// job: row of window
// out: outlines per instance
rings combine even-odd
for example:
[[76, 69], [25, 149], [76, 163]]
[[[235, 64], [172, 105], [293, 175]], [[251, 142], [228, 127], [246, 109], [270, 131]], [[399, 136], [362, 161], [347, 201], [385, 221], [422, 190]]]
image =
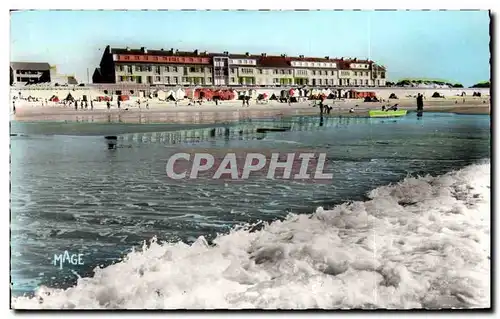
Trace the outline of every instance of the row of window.
[[[178, 72], [178, 66], [154, 66], [155, 74], [161, 74], [162, 69], [166, 72]], [[135, 72], [153, 72], [153, 66], [147, 65], [135, 65]], [[205, 67], [190, 67], [189, 72], [197, 73], [201, 73], [205, 72], [209, 73], [212, 71], [211, 68]], [[329, 75], [333, 76], [335, 71], [331, 70], [312, 70], [312, 75]], [[130, 74], [134, 73], [133, 72], [133, 66], [129, 65], [118, 65], [117, 70], [121, 72], [125, 71]], [[273, 74], [292, 75], [292, 69], [272, 69]], [[255, 69], [251, 68], [241, 68], [239, 73], [246, 74], [253, 74]], [[354, 76], [369, 76], [369, 72], [358, 71], [354, 71]], [[308, 70], [295, 70], [295, 75], [308, 75]], [[340, 71], [341, 76], [350, 76], [350, 71]], [[266, 70], [258, 69], [258, 74], [267, 74]], [[231, 68], [231, 73], [235, 74], [237, 70], [236, 68]], [[380, 72], [381, 78], [385, 78], [385, 72]]]
[[28, 71], [20, 70], [16, 70], [16, 74], [20, 74], [25, 75], [23, 74], [32, 75], [37, 75], [38, 73], [38, 71]]
[[336, 67], [336, 65], [335, 63], [323, 62], [313, 62], [297, 61], [293, 61], [291, 62], [292, 66], [313, 67], [327, 67], [329, 68]]
[[[156, 83], [177, 84], [181, 83], [179, 81], [180, 77], [174, 76], [171, 77], [167, 76], [163, 77], [159, 76], [152, 77], [148, 76], [146, 79], [148, 83], [152, 83], [154, 79], [155, 84]], [[130, 82], [143, 83], [142, 76], [119, 76], [119, 82]], [[205, 84], [205, 78], [197, 77], [182, 77], [182, 83], [188, 82], [196, 84]], [[208, 76], [206, 83], [212, 83], [212, 78]]]
[[369, 72], [358, 71], [354, 71], [354, 76], [358, 76], [359, 73], [359, 76], [369, 76]]

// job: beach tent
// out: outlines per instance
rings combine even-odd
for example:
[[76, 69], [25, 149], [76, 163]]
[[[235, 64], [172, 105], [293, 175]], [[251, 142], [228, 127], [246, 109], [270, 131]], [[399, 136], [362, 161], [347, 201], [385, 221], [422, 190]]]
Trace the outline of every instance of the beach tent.
[[389, 99], [398, 99], [398, 97], [394, 94], [396, 93], [391, 93], [389, 97]]
[[64, 99], [67, 101], [74, 101], [75, 100], [71, 94], [72, 93], [68, 93], [67, 97]]
[[166, 96], [166, 92], [162, 90], [158, 90], [156, 93], [156, 94], [158, 98], [158, 99], [162, 100], [166, 100], [164, 99], [168, 96]]
[[336, 96], [333, 92], [331, 93], [327, 96], [327, 99], [335, 99], [336, 97]]
[[167, 98], [164, 100], [169, 101], [176, 101], [175, 96], [175, 94], [172, 90], [171, 92], [173, 93], [168, 94]]
[[175, 93], [175, 96], [176, 100], [181, 100], [185, 98], [185, 91], [180, 88], [178, 88]]
[[170, 96], [174, 97], [174, 101], [175, 99], [175, 92], [172, 90], [168, 90], [165, 94], [166, 97], [165, 100], [169, 99]]
[[257, 98], [258, 95], [256, 90], [255, 89], [251, 89], [250, 91], [249, 89], [249, 93], [248, 91], [250, 97], [254, 99]]
[[278, 100], [277, 96], [273, 93], [269, 99], [272, 100]]
[[120, 95], [119, 98], [120, 101], [126, 101], [130, 100], [130, 97], [127, 95]]
[[184, 92], [184, 96], [188, 98], [189, 99], [196, 99], [195, 94], [196, 90], [190, 89], [191, 88], [186, 88]]
[[53, 95], [49, 100], [52, 102], [57, 102], [55, 103], [59, 102], [59, 98], [55, 95]]

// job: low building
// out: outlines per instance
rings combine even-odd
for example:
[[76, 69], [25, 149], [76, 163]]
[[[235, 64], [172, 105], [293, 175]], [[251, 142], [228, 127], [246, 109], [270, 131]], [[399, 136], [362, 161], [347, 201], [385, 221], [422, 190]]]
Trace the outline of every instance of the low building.
[[[300, 57], [290, 57], [285, 54], [278, 56], [269, 56], [265, 53], [258, 55], [246, 54], [215, 53], [201, 52], [197, 50], [192, 51], [166, 50], [149, 50], [143, 47], [139, 49], [121, 48], [111, 48], [107, 46], [104, 51], [99, 67], [95, 70], [92, 78], [94, 83], [101, 84], [126, 84], [160, 86], [298, 86], [308, 85], [318, 87], [349, 86], [385, 86], [385, 68], [376, 65], [373, 61], [353, 59], [333, 59], [327, 56], [323, 58]], [[372, 73], [372, 68], [376, 66], [376, 79]]]
[[50, 67], [49, 63], [27, 62], [10, 62], [11, 76], [11, 85], [20, 84], [49, 83], [51, 82]]

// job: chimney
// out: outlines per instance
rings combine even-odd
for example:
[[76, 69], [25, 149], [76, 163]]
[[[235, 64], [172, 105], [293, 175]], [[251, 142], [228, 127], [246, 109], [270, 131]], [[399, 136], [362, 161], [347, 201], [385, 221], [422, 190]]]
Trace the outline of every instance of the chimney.
[[329, 56], [325, 56], [325, 59], [329, 60], [331, 58]]
[[261, 54], [262, 57], [266, 57], [268, 55], [265, 53], [261, 53]]
[[228, 51], [224, 51], [224, 54], [227, 55], [228, 55]]
[[299, 55], [299, 58], [304, 58], [304, 55]]
[[160, 51], [164, 51], [163, 47], [162, 49], [161, 47]]
[[247, 52], [244, 54], [248, 57], [250, 55], [249, 52]]
[[179, 51], [179, 49], [176, 49], [175, 51], [176, 55]]
[[198, 49], [195, 49], [194, 52], [195, 55], [199, 55], [199, 53]]
[[130, 47], [127, 46], [126, 49], [128, 51], [130, 51]]
[[204, 51], [203, 54], [206, 55], [207, 55], [207, 51]]
[[143, 47], [141, 47], [141, 52], [148, 54], [147, 53], [147, 48]]

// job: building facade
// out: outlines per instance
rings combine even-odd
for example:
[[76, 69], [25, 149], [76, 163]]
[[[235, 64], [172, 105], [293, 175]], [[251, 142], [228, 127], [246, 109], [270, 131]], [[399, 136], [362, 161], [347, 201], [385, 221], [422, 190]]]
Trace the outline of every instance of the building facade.
[[264, 53], [257, 55], [246, 54], [215, 53], [201, 52], [197, 50], [190, 52], [175, 50], [156, 50], [121, 48], [111, 48], [107, 46], [104, 52], [99, 66], [95, 71], [92, 78], [93, 83], [134, 84], [177, 86], [306, 86], [323, 87], [385, 86], [386, 69], [370, 60], [344, 59], [332, 59], [328, 56], [323, 58], [297, 57], [289, 57], [284, 54], [280, 56], [269, 56]]
[[51, 76], [50, 67], [49, 63], [25, 62], [10, 62], [11, 78], [11, 85], [18, 84], [22, 84], [20, 85], [31, 83], [29, 84], [40, 83], [51, 83]]

